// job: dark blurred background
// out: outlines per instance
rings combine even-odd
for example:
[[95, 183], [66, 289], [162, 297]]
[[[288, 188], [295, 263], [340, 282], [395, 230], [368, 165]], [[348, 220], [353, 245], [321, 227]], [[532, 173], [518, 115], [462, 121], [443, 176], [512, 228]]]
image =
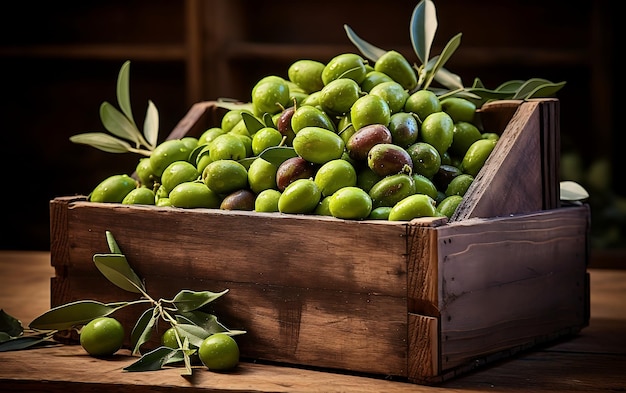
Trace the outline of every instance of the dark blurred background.
[[[152, 100], [160, 112], [160, 140], [164, 139], [193, 103], [225, 97], [248, 101], [251, 88], [259, 78], [271, 74], [286, 76], [288, 66], [295, 60], [309, 58], [325, 62], [340, 53], [357, 51], [347, 38], [343, 27], [346, 23], [364, 39], [381, 48], [399, 50], [412, 62], [418, 61], [410, 45], [409, 24], [416, 1], [329, 1], [301, 2], [282, 0], [263, 2], [236, 0], [139, 0], [133, 1], [111, 0], [103, 1], [11, 2], [2, 5], [0, 16], [0, 61], [2, 65], [2, 104], [0, 108], [2, 173], [2, 228], [0, 249], [49, 250], [49, 201], [55, 197], [89, 193], [102, 179], [116, 173], [133, 173], [139, 155], [105, 153], [88, 146], [70, 143], [69, 137], [79, 133], [104, 130], [99, 117], [99, 107], [104, 100], [116, 104], [116, 80], [121, 64], [130, 59], [130, 90], [135, 119], [142, 125], [148, 100]], [[448, 40], [461, 31], [462, 43], [445, 67], [460, 75], [467, 86], [478, 76], [489, 89], [511, 79], [545, 78], [555, 82], [567, 81], [566, 87], [557, 94], [561, 102], [561, 180], [574, 180], [584, 185], [591, 194], [592, 218], [592, 263], [596, 266], [626, 266], [625, 220], [626, 204], [621, 158], [622, 151], [618, 113], [623, 105], [615, 53], [622, 47], [617, 36], [617, 5], [608, 1], [539, 1], [535, 0], [493, 1], [435, 1], [439, 24], [432, 54], [439, 54]]]

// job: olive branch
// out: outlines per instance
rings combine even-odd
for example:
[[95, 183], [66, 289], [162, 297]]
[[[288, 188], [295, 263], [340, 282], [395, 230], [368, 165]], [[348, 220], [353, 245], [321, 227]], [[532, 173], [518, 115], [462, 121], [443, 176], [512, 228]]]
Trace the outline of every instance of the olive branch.
[[[211, 335], [219, 332], [233, 336], [247, 333], [242, 330], [231, 330], [220, 323], [215, 315], [202, 311], [203, 307], [227, 293], [229, 289], [219, 292], [181, 290], [171, 299], [154, 299], [146, 291], [144, 283], [127, 262], [111, 232], [106, 231], [106, 237], [110, 252], [106, 254], [94, 254], [93, 261], [100, 272], [111, 282], [123, 290], [143, 295], [138, 300], [107, 303], [91, 300], [82, 300], [68, 303], [52, 308], [33, 320], [26, 332], [17, 319], [0, 310], [0, 352], [25, 349], [36, 346], [54, 344], [53, 337], [57, 332], [64, 330], [77, 330], [95, 318], [108, 316], [125, 307], [145, 303], [150, 305], [137, 320], [131, 332], [130, 339], [132, 355], [141, 355], [140, 359], [123, 369], [134, 372], [158, 370], [169, 364], [183, 362], [185, 366], [180, 375], [192, 375], [190, 356], [196, 354], [203, 340]], [[174, 328], [178, 349], [162, 346], [142, 354], [141, 349], [142, 345], [149, 341], [159, 319], [163, 319]]]
[[89, 145], [103, 151], [113, 153], [122, 153], [131, 152], [149, 156], [157, 145], [159, 128], [159, 113], [154, 103], [149, 99], [143, 126], [143, 134], [139, 129], [134, 119], [130, 99], [129, 79], [130, 73], [130, 61], [126, 61], [120, 69], [117, 81], [117, 101], [121, 111], [106, 101], [101, 104], [99, 112], [102, 124], [112, 135], [102, 132], [89, 132], [71, 136], [69, 140], [75, 143]]
[[[479, 78], [475, 78], [471, 87], [465, 87], [460, 76], [443, 67], [460, 45], [462, 33], [459, 33], [450, 39], [439, 55], [430, 57], [432, 45], [437, 31], [438, 23], [435, 5], [432, 0], [421, 0], [414, 9], [409, 28], [411, 43], [420, 65], [414, 63], [413, 67], [418, 77], [418, 84], [412, 92], [422, 89], [429, 89], [433, 91], [441, 98], [452, 96], [464, 98], [472, 101], [478, 108], [488, 101], [509, 99], [520, 100], [527, 100], [531, 98], [539, 98], [554, 97], [557, 92], [565, 86], [566, 82], [555, 83], [544, 78], [533, 78], [526, 80], [514, 80], [508, 81], [493, 89], [487, 89]], [[348, 25], [343, 25], [350, 41], [354, 44], [364, 57], [375, 62], [388, 52], [366, 41], [357, 35]], [[431, 88], [433, 81], [439, 82], [444, 88]]]

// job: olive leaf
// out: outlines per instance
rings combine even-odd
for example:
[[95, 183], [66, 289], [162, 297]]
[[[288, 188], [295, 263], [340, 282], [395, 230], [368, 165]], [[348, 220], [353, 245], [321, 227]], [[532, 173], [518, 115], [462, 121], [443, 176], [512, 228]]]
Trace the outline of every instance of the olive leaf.
[[252, 112], [253, 108], [252, 103], [243, 103], [224, 98], [219, 98], [215, 105], [219, 108], [230, 110], [242, 110]]
[[228, 289], [218, 293], [207, 291], [199, 291], [183, 290], [177, 293], [172, 302], [180, 312], [190, 311], [198, 309], [220, 297], [228, 292]]
[[274, 147], [269, 147], [262, 151], [259, 155], [259, 157], [271, 163], [276, 166], [278, 166], [283, 162], [290, 158], [298, 156], [293, 147], [283, 146], [272, 146]]
[[52, 334], [47, 333], [45, 334], [33, 335], [16, 337], [12, 337], [9, 339], [4, 341], [0, 341], [0, 352], [5, 352], [10, 351], [21, 350], [29, 348], [40, 345], [48, 345], [57, 344], [52, 339]]
[[212, 333], [207, 331], [203, 328], [199, 326], [192, 324], [179, 324], [181, 323], [175, 325], [175, 329], [181, 337], [188, 339], [189, 343], [197, 347], [200, 347], [204, 339], [210, 336]]
[[434, 76], [434, 80], [451, 90], [463, 89], [464, 87], [461, 77], [442, 67], [438, 71]]
[[531, 78], [523, 83], [516, 91], [516, 92], [512, 99], [523, 99], [527, 97], [530, 92], [536, 90], [536, 88], [551, 82], [547, 80], [540, 78]]
[[524, 85], [525, 81], [523, 80], [512, 80], [505, 82], [498, 86], [495, 90], [495, 91], [502, 92], [509, 92], [514, 93], [517, 91]]
[[136, 126], [121, 112], [111, 104], [105, 101], [100, 105], [100, 115], [101, 121], [106, 130], [116, 136], [133, 142], [137, 145], [139, 145], [142, 138]]
[[266, 127], [275, 128], [276, 126], [274, 123], [272, 116], [268, 113], [264, 113], [263, 118], [264, 127]]
[[434, 62], [429, 61], [426, 68], [426, 75], [422, 87], [423, 89], [427, 89], [435, 76], [456, 50], [460, 44], [462, 33], [458, 33], [458, 34], [448, 41], [441, 54], [433, 58]]
[[430, 58], [430, 51], [438, 26], [436, 11], [434, 4], [431, 0], [421, 0], [414, 9], [410, 24], [410, 37], [414, 51], [423, 65], [427, 64]]
[[258, 131], [259, 130], [265, 127], [264, 123], [260, 121], [260, 120], [251, 114], [246, 112], [242, 112], [241, 115], [243, 120], [250, 135], [252, 135]]
[[560, 181], [560, 200], [569, 202], [576, 201], [583, 201], [589, 198], [589, 193], [579, 184], [575, 182], [571, 181]]
[[91, 133], [86, 133], [74, 135], [69, 138], [72, 143], [89, 145], [100, 150], [111, 153], [123, 153], [132, 151], [132, 146], [127, 142], [104, 133], [100, 132], [95, 132]]
[[197, 166], [201, 157], [204, 155], [209, 153], [209, 146], [204, 144], [202, 144], [195, 147], [190, 154], [189, 158], [189, 162], [193, 163]]
[[131, 372], [148, 371], [156, 371], [162, 369], [164, 365], [168, 363], [173, 357], [182, 352], [182, 350], [178, 348], [172, 348], [161, 346], [143, 355], [140, 359], [123, 369], [123, 370]]
[[150, 99], [148, 102], [148, 107], [146, 111], [146, 115], [143, 128], [144, 132], [144, 136], [149, 148], [153, 148], [156, 146], [158, 137], [159, 129], [159, 115], [158, 110], [153, 102]]
[[[120, 111], [107, 101], [101, 104], [99, 111], [101, 121], [105, 129], [114, 136], [102, 133], [89, 133], [76, 135], [69, 138], [73, 143], [86, 144], [104, 151], [112, 153], [122, 153], [131, 152], [149, 156], [157, 145], [159, 120], [158, 110], [152, 101], [149, 101], [144, 122], [144, 133], [139, 130], [134, 120], [131, 108], [129, 85], [129, 76], [130, 62], [126, 61], [121, 67], [118, 76], [116, 93]], [[134, 146], [129, 145], [126, 141], [133, 142]]]
[[2, 309], [0, 309], [0, 332], [5, 333], [11, 337], [16, 337], [22, 334], [24, 330], [20, 321], [8, 314]]
[[61, 305], [51, 309], [36, 318], [30, 323], [29, 327], [33, 329], [44, 330], [67, 330], [86, 323], [97, 317], [108, 316], [117, 310], [126, 306], [128, 302], [111, 303], [107, 304], [92, 300], [82, 300]]
[[363, 56], [372, 61], [375, 62], [383, 55], [388, 51], [377, 47], [364, 40], [357, 35], [347, 24], [344, 24], [344, 28], [349, 39], [355, 46], [360, 52]]
[[216, 316], [212, 314], [196, 310], [193, 311], [181, 312], [176, 316], [178, 323], [183, 323], [196, 325], [202, 327], [206, 332], [212, 333], [225, 332], [229, 330], [229, 329], [219, 322]]
[[559, 90], [565, 86], [566, 82], [564, 81], [557, 83], [546, 83], [537, 87], [526, 96], [526, 99], [535, 98], [554, 97]]
[[95, 254], [93, 257], [93, 261], [98, 269], [107, 279], [120, 288], [130, 292], [139, 293], [145, 293], [145, 288], [142, 281], [129, 265], [125, 256], [121, 254]]
[[144, 311], [136, 323], [131, 332], [131, 341], [132, 355], [138, 354], [141, 346], [150, 339], [152, 329], [159, 317], [155, 307], [151, 307]]
[[130, 61], [127, 60], [122, 66], [118, 74], [117, 85], [116, 91], [118, 104], [123, 113], [124, 113], [132, 125], [136, 127], [133, 116], [131, 108], [129, 83], [130, 79]]
[[112, 232], [108, 231], [105, 231], [105, 236], [111, 253], [114, 254], [122, 254], [122, 252], [113, 235]]

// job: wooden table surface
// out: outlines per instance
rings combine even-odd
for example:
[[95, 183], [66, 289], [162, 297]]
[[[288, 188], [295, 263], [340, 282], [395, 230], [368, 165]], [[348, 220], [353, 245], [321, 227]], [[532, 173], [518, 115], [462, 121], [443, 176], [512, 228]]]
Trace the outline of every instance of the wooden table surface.
[[[61, 345], [43, 348], [0, 353], [0, 392], [168, 392], [172, 391], [197, 392], [438, 392], [446, 391], [457, 392], [607, 392], [626, 391], [626, 270], [590, 269], [591, 285], [591, 323], [573, 338], [515, 356], [436, 386], [427, 386], [366, 376], [351, 375], [292, 367], [244, 362], [232, 373], [214, 373], [202, 368], [196, 369], [192, 378], [181, 377], [179, 368], [139, 373], [128, 373], [121, 370], [137, 359], [122, 351], [111, 360], [103, 360], [90, 357], [77, 345]], [[0, 251], [0, 308], [17, 318], [26, 326], [37, 316], [49, 309], [50, 278], [54, 276], [49, 252]]]

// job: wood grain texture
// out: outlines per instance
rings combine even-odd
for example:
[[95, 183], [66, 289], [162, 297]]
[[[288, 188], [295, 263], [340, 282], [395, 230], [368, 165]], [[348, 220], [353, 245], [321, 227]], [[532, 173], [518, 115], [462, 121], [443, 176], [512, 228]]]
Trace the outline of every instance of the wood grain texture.
[[[367, 392], [457, 392], [472, 393], [488, 391], [493, 392], [608, 392], [621, 391], [626, 384], [626, 313], [626, 271], [616, 270], [590, 269], [591, 315], [590, 325], [573, 337], [549, 345], [535, 346], [485, 366], [478, 365], [470, 372], [451, 371], [445, 374], [446, 380], [434, 386], [408, 383], [403, 379], [317, 368], [295, 367], [282, 363], [255, 362], [245, 358], [234, 373], [211, 373], [200, 368], [195, 370], [193, 378], [182, 378], [177, 368], [145, 373], [126, 373], [121, 369], [136, 359], [124, 351], [109, 359], [99, 359], [88, 357], [79, 346], [64, 346], [0, 353], [0, 391], [5, 392], [168, 392]], [[14, 309], [3, 305], [18, 305], [20, 320], [27, 322], [47, 308], [50, 300], [48, 294], [48, 278], [54, 274], [48, 253], [35, 253], [0, 251], [0, 263], [3, 273], [0, 277], [0, 302], [7, 313]]]
[[[108, 302], [133, 299], [134, 294], [126, 293], [102, 278], [91, 260], [94, 252], [108, 252], [104, 231], [111, 231], [132, 267], [146, 282], [147, 291], [155, 298], [172, 298], [180, 289], [229, 291], [215, 306], [216, 313], [229, 327], [248, 331], [241, 339], [242, 354], [251, 358], [401, 376], [407, 374], [407, 223], [373, 221], [369, 222], [307, 216], [268, 214], [200, 209], [184, 209], [98, 204], [81, 201], [58, 201], [67, 211], [63, 216], [68, 222], [59, 226], [66, 231], [69, 249], [62, 252], [68, 259], [57, 263], [63, 266], [62, 274], [53, 279], [52, 300], [54, 305], [87, 298]], [[121, 310], [117, 318], [130, 325], [135, 322], [142, 310]], [[445, 222], [440, 217], [412, 221], [412, 227]]]
[[439, 304], [441, 316], [442, 363], [444, 369], [458, 366], [481, 354], [485, 355], [520, 346], [528, 345], [579, 329], [587, 325], [588, 321], [586, 313], [588, 301], [585, 273], [588, 255], [586, 238], [589, 225], [589, 208], [584, 206], [490, 220], [473, 219], [438, 228], [441, 282]]
[[543, 210], [544, 201], [544, 190], [542, 166], [543, 152], [541, 148], [542, 128], [543, 124], [540, 117], [540, 109], [541, 101], [523, 102], [508, 123], [499, 140], [480, 172], [476, 175], [463, 200], [451, 218], [451, 222], [476, 217], [491, 217], [504, 216], [510, 214], [526, 213]]

